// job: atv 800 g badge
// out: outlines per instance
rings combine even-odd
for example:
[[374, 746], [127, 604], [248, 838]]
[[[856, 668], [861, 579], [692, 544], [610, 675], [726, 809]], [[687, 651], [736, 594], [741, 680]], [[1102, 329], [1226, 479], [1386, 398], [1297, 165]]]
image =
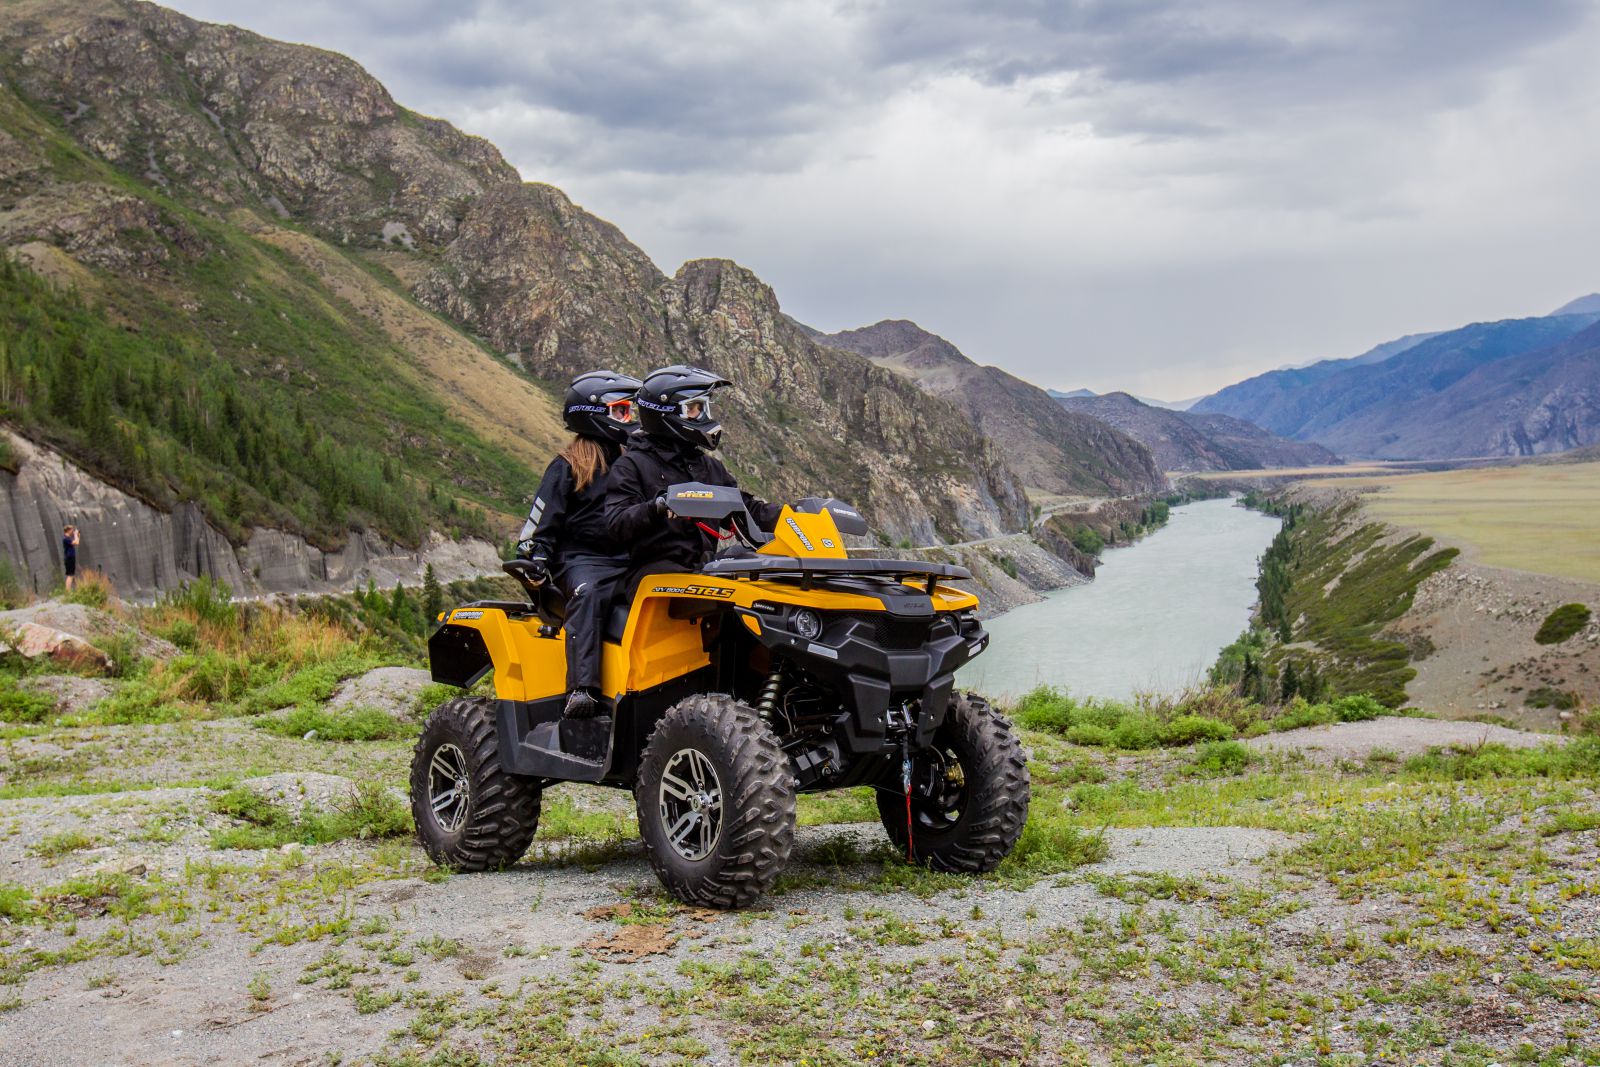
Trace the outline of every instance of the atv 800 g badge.
[[677, 587], [654, 587], [653, 592], [660, 593], [703, 596], [722, 598], [731, 598], [734, 593], [734, 589], [711, 586], [692, 585]]

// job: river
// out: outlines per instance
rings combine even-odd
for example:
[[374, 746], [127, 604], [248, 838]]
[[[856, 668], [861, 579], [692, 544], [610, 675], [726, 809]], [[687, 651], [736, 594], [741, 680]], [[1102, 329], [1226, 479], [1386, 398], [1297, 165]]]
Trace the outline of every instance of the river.
[[1173, 692], [1202, 680], [1219, 650], [1245, 630], [1255, 600], [1258, 560], [1279, 529], [1279, 521], [1221, 498], [1173, 508], [1168, 524], [1132, 546], [1105, 550], [1094, 582], [1047, 594], [1043, 601], [1016, 609], [988, 622], [990, 648], [958, 673], [958, 685], [995, 698], [1018, 695], [1044, 683], [1077, 695], [1128, 699], [1138, 692]]

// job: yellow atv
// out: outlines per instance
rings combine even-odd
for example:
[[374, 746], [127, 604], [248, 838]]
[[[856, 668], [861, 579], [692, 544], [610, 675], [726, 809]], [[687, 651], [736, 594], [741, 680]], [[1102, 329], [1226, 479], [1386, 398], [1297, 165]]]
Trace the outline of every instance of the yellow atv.
[[650, 574], [608, 620], [602, 658], [602, 689], [610, 715], [584, 720], [564, 719], [565, 669], [559, 593], [530, 579], [521, 560], [503, 566], [527, 588], [530, 602], [479, 601], [453, 609], [429, 640], [432, 678], [467, 690], [492, 669], [494, 695], [454, 697], [430, 713], [415, 749], [409, 789], [419, 838], [434, 861], [461, 870], [497, 869], [517, 861], [535, 836], [543, 787], [561, 781], [587, 782], [632, 789], [646, 853], [665, 887], [684, 902], [719, 907], [745, 906], [771, 887], [791, 855], [797, 794], [871, 785], [887, 835], [910, 859], [942, 871], [991, 871], [1012, 848], [1026, 821], [1030, 787], [1026, 761], [1008, 722], [979, 697], [953, 692], [953, 672], [983, 650], [988, 636], [975, 614], [978, 598], [940, 583], [971, 577], [960, 566], [848, 557], [842, 535], [867, 532], [862, 516], [839, 501], [812, 499], [784, 508], [770, 540], [756, 532], [737, 490], [694, 483], [670, 487], [667, 498], [675, 515], [737, 530], [742, 548], [691, 573]]

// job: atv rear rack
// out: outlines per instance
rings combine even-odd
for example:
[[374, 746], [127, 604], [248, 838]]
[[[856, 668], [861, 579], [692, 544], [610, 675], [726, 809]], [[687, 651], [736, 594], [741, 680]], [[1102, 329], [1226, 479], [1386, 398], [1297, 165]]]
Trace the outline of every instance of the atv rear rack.
[[939, 579], [956, 580], [970, 580], [973, 576], [968, 569], [957, 565], [928, 562], [869, 558], [806, 558], [782, 556], [746, 556], [714, 560], [700, 568], [703, 574], [722, 577], [761, 577], [793, 575], [803, 578], [860, 576], [865, 577], [885, 577], [901, 580], [907, 578], [928, 578], [930, 596]]

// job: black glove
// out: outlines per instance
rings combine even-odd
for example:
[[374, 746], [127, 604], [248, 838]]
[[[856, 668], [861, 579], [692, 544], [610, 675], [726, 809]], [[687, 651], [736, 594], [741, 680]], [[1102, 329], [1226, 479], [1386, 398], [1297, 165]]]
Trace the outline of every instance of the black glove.
[[528, 566], [525, 570], [528, 580], [538, 585], [542, 585], [548, 582], [550, 578], [548, 562], [544, 557], [534, 557], [527, 560]]
[[654, 511], [658, 517], [670, 517], [672, 514], [668, 505], [666, 493], [662, 492], [657, 495], [652, 502]]

